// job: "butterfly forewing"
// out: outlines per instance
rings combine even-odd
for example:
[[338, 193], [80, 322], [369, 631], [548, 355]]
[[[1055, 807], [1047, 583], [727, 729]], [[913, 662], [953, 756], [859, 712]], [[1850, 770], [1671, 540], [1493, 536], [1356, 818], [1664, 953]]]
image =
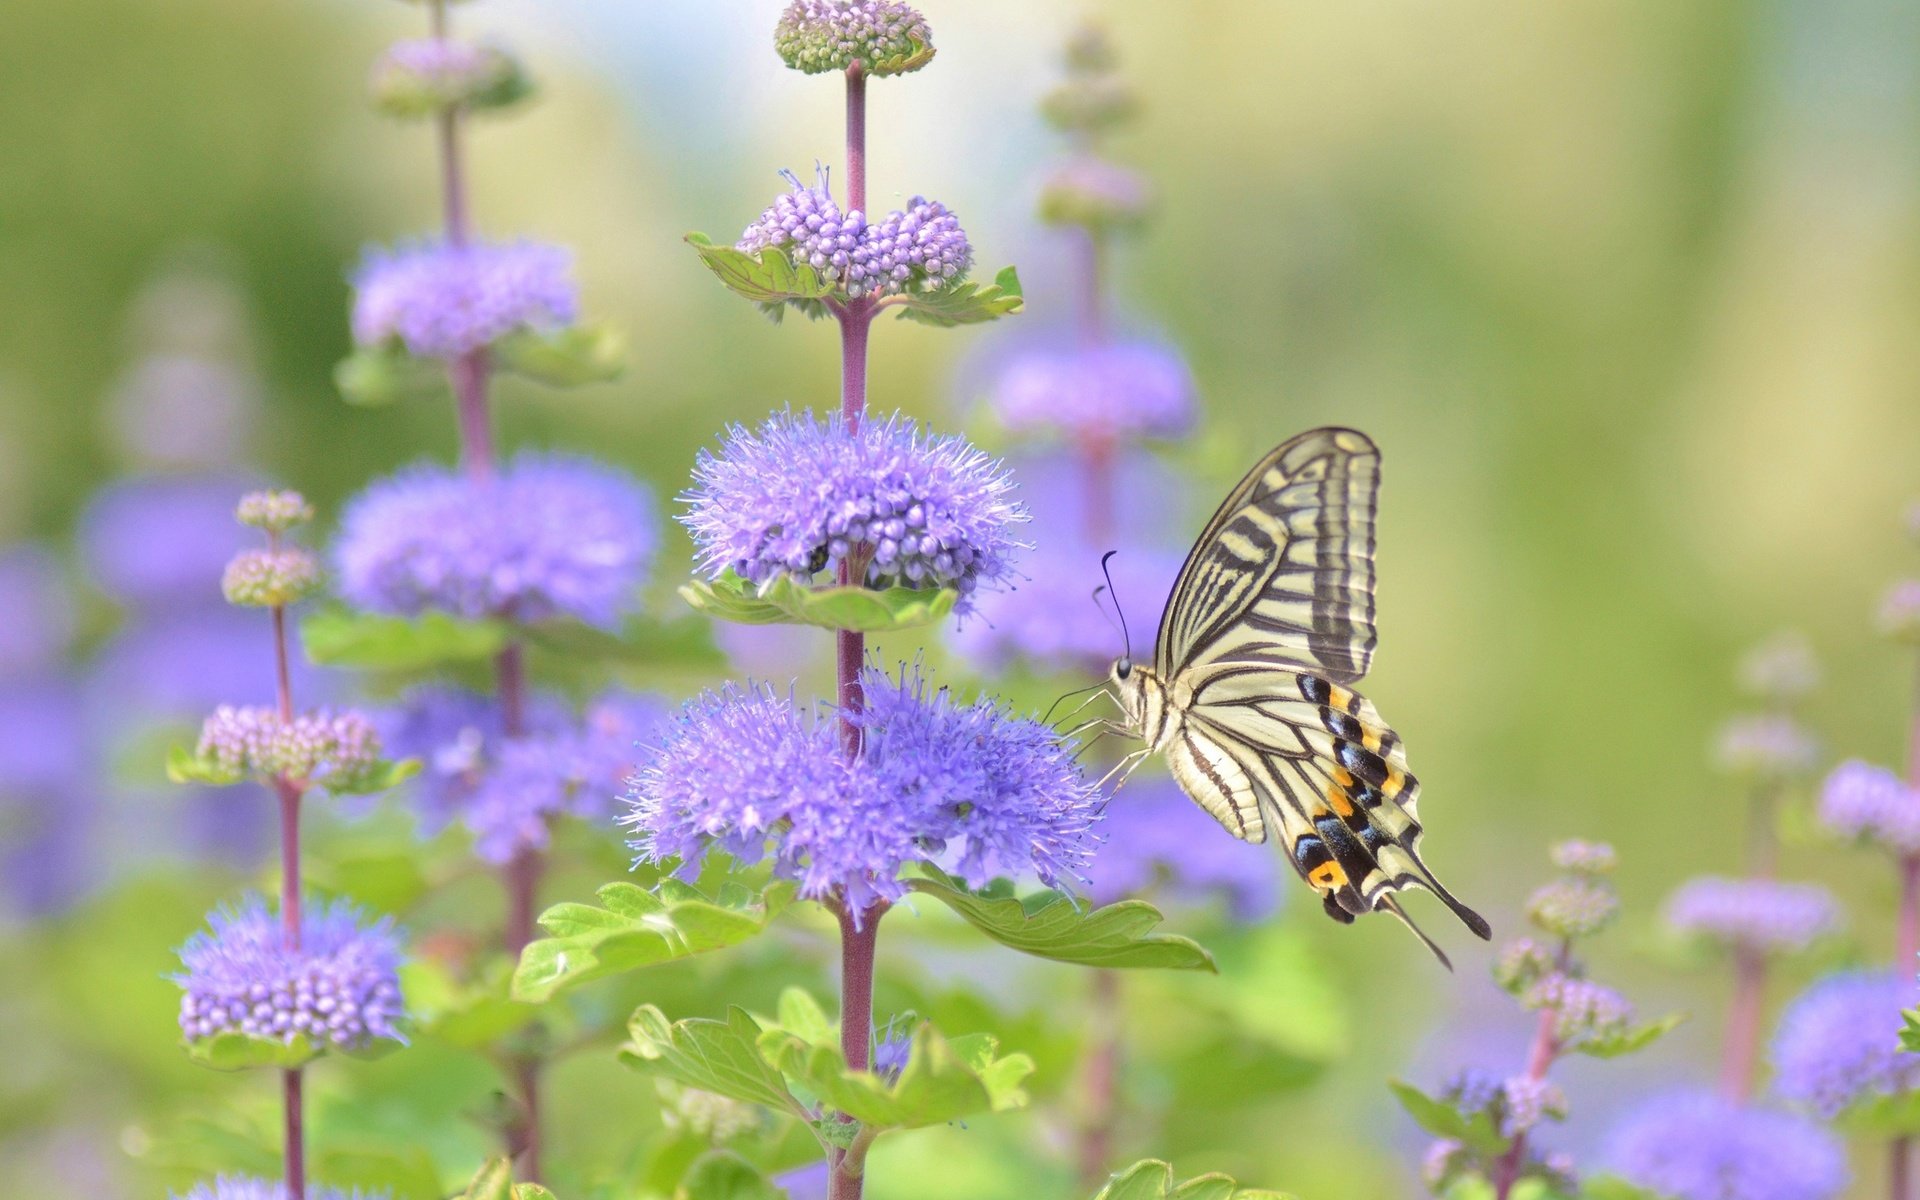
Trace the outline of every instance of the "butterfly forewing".
[[1366, 673], [1377, 638], [1374, 625], [1374, 518], [1379, 479], [1379, 453], [1367, 436], [1351, 429], [1329, 428], [1307, 432], [1277, 447], [1246, 475], [1212, 517], [1186, 561], [1162, 620], [1155, 654], [1161, 677], [1170, 679], [1183, 666], [1218, 660], [1255, 660], [1298, 664], [1337, 682], [1352, 682]]

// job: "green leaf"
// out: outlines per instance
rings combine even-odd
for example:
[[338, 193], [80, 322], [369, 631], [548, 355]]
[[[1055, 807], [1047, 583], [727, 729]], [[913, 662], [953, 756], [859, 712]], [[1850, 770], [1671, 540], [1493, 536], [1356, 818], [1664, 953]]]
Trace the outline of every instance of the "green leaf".
[[1571, 1047], [1578, 1053], [1601, 1059], [1618, 1057], [1644, 1048], [1685, 1021], [1687, 1015], [1676, 1013], [1620, 1031], [1609, 1036], [1587, 1039]]
[[1900, 1045], [1904, 1051], [1920, 1053], [1920, 1010], [1908, 1010], [1903, 1013], [1903, 1027], [1900, 1033]]
[[928, 867], [925, 876], [908, 881], [912, 890], [940, 900], [970, 924], [1008, 947], [1051, 960], [1099, 967], [1216, 970], [1212, 955], [1197, 943], [1183, 936], [1152, 932], [1164, 917], [1157, 908], [1141, 900], [1125, 900], [1101, 908], [1081, 909], [1059, 892], [1042, 892], [1023, 901], [1009, 896], [995, 896], [969, 891], [959, 880]]
[[550, 936], [531, 943], [523, 951], [512, 981], [512, 996], [518, 1001], [543, 1002], [560, 991], [589, 981], [730, 946], [760, 933], [791, 898], [792, 887], [781, 883], [758, 895], [736, 884], [725, 885], [712, 899], [684, 884], [666, 880], [652, 892], [626, 882], [607, 884], [597, 893], [605, 908], [574, 902], [550, 907], [539, 920]]
[[414, 358], [396, 340], [379, 346], [359, 349], [336, 365], [334, 372], [335, 385], [346, 402], [358, 406], [379, 406], [419, 400], [443, 399], [450, 394], [450, 386], [444, 364], [436, 360]]
[[674, 1193], [674, 1200], [784, 1200], [785, 1194], [742, 1157], [731, 1152], [716, 1150], [707, 1153], [695, 1160], [682, 1177]]
[[761, 1056], [757, 1043], [764, 1030], [742, 1008], [731, 1008], [725, 1021], [695, 1018], [672, 1023], [654, 1005], [644, 1005], [635, 1011], [628, 1025], [631, 1040], [622, 1050], [622, 1059], [631, 1065], [657, 1071], [691, 1087], [758, 1104], [806, 1120], [810, 1115], [790, 1091], [783, 1076]]
[[399, 760], [377, 760], [363, 769], [348, 774], [336, 773], [323, 777], [318, 785], [333, 795], [372, 795], [389, 790], [417, 775], [423, 767], [422, 760], [410, 758]]
[[227, 786], [240, 782], [246, 777], [244, 772], [226, 768], [212, 759], [200, 756], [188, 747], [175, 745], [169, 751], [165, 769], [167, 778], [173, 783]]
[[577, 325], [547, 333], [525, 330], [505, 337], [491, 347], [496, 362], [505, 369], [553, 387], [573, 387], [616, 380], [623, 372], [627, 346], [624, 337], [609, 325]]
[[983, 285], [977, 282], [965, 282], [935, 291], [905, 293], [887, 298], [881, 302], [882, 306], [900, 308], [899, 317], [937, 327], [947, 327], [988, 322], [1021, 311], [1025, 302], [1015, 267], [1001, 269], [992, 285]]
[[780, 1028], [809, 1044], [830, 1045], [837, 1040], [837, 1027], [810, 993], [799, 987], [789, 987], [783, 991], [778, 1001], [777, 1018]]
[[690, 614], [683, 614], [670, 621], [643, 619], [631, 621], [615, 632], [574, 621], [543, 621], [520, 628], [527, 642], [544, 651], [596, 663], [629, 662], [656, 668], [704, 669], [723, 665], [726, 659], [713, 641], [710, 624]]
[[780, 304], [792, 301], [812, 301], [827, 297], [834, 287], [833, 280], [823, 280], [811, 266], [793, 263], [784, 251], [774, 248], [765, 249], [755, 258], [730, 246], [715, 245], [703, 233], [689, 233], [685, 239], [720, 281], [738, 295], [761, 304]]
[[1232, 1177], [1216, 1173], [1205, 1175], [1177, 1184], [1170, 1164], [1161, 1160], [1142, 1160], [1114, 1174], [1094, 1200], [1291, 1200], [1284, 1194], [1267, 1190], [1240, 1187]]
[[1476, 1152], [1491, 1157], [1505, 1153], [1510, 1145], [1509, 1140], [1499, 1132], [1490, 1114], [1484, 1112], [1466, 1113], [1446, 1101], [1428, 1095], [1411, 1085], [1399, 1080], [1391, 1080], [1389, 1087], [1404, 1109], [1426, 1131], [1438, 1137], [1459, 1141]]
[[959, 596], [955, 589], [924, 589], [900, 587], [878, 590], [856, 585], [813, 587], [783, 575], [759, 589], [730, 572], [713, 581], [695, 580], [679, 588], [679, 594], [693, 607], [716, 618], [747, 624], [791, 623], [871, 633], [905, 630], [936, 623], [950, 615]]
[[513, 1200], [513, 1184], [510, 1160], [503, 1158], [486, 1161], [459, 1200]]
[[513, 1191], [513, 1200], [557, 1200], [555, 1194], [548, 1189], [541, 1185], [532, 1183], [516, 1184]]
[[512, 630], [505, 622], [456, 618], [442, 613], [428, 613], [414, 619], [355, 613], [342, 609], [325, 609], [311, 615], [301, 622], [301, 636], [308, 657], [317, 664], [373, 670], [411, 671], [492, 658], [507, 645]]
[[1898, 1138], [1920, 1133], [1920, 1092], [1906, 1092], [1887, 1095], [1873, 1095], [1846, 1108], [1835, 1119], [1834, 1125], [1852, 1135], [1873, 1138]]
[[229, 1071], [268, 1067], [286, 1069], [302, 1067], [326, 1051], [304, 1035], [298, 1035], [291, 1041], [255, 1037], [236, 1031], [225, 1031], [209, 1037], [184, 1043], [188, 1054], [196, 1063], [218, 1070]]
[[1641, 1187], [1617, 1176], [1611, 1175], [1600, 1175], [1584, 1178], [1580, 1188], [1580, 1200], [1664, 1200], [1661, 1194]]
[[907, 1062], [898, 1079], [891, 1082], [870, 1071], [849, 1069], [838, 1045], [812, 1043], [781, 1027], [763, 1032], [758, 1043], [764, 1059], [826, 1105], [873, 1129], [916, 1128], [941, 1124], [978, 1114], [1022, 1107], [1027, 1097], [1020, 1084], [1035, 1066], [1026, 1054], [997, 1056], [997, 1040], [983, 1033], [947, 1041], [928, 1024], [922, 1024], [914, 1033]]
[[411, 1017], [422, 1035], [462, 1048], [478, 1050], [494, 1045], [531, 1022], [538, 1014], [537, 1006], [510, 998], [508, 991], [508, 975], [503, 966], [492, 977], [475, 982], [459, 981], [442, 966], [429, 960], [415, 960], [402, 967], [403, 990]]

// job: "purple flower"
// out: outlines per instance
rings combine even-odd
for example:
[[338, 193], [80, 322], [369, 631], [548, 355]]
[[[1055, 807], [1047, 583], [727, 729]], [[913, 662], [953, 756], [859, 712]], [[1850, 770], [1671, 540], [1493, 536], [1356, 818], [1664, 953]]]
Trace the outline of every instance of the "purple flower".
[[[199, 1183], [186, 1193], [174, 1193], [174, 1200], [288, 1200], [289, 1193], [284, 1181], [224, 1175], [211, 1183]], [[350, 1191], [309, 1183], [306, 1188], [307, 1200], [384, 1200], [390, 1194], [385, 1191], [370, 1193], [355, 1189]]]
[[641, 755], [638, 745], [664, 715], [657, 703], [640, 696], [608, 695], [594, 702], [579, 719], [552, 697], [539, 697], [531, 707], [522, 737], [505, 738], [498, 703], [483, 696], [449, 689], [421, 688], [385, 724], [394, 752], [420, 757], [426, 765], [415, 791], [423, 831], [430, 835], [457, 820], [473, 834], [475, 854], [485, 861], [503, 865], [524, 850], [543, 850], [550, 842], [552, 821], [563, 815], [594, 821], [608, 816]]
[[56, 676], [16, 681], [0, 680], [0, 896], [26, 914], [53, 911], [83, 892], [100, 877], [98, 858], [88, 850], [99, 790], [89, 774], [89, 758], [79, 697], [69, 682]]
[[334, 555], [341, 592], [352, 603], [367, 610], [411, 616], [434, 609], [469, 618], [504, 618], [527, 622], [567, 615], [595, 625], [612, 626], [631, 608], [654, 551], [653, 504], [647, 492], [628, 475], [585, 458], [525, 453], [504, 466], [494, 479], [478, 479], [424, 463], [377, 482], [347, 505]]
[[1920, 793], [1891, 771], [1857, 760], [1849, 760], [1830, 772], [1820, 793], [1818, 817], [1828, 828], [1841, 835], [1874, 843], [1903, 856], [1920, 852]]
[[1632, 1182], [1677, 1200], [1830, 1200], [1845, 1188], [1849, 1179], [1842, 1148], [1832, 1136], [1814, 1124], [1786, 1113], [1738, 1105], [1711, 1094], [1683, 1093], [1656, 1097], [1631, 1114], [1612, 1132], [1604, 1157], [1615, 1170]]
[[390, 46], [373, 67], [370, 84], [374, 99], [384, 112], [402, 117], [425, 116], [449, 108], [479, 102], [504, 103], [524, 94], [525, 86], [513, 57], [496, 47], [435, 37], [399, 41]]
[[856, 719], [863, 744], [858, 758], [849, 761], [837, 720], [809, 717], [769, 688], [730, 686], [690, 702], [633, 781], [625, 823], [635, 829], [634, 849], [648, 862], [677, 858], [689, 868], [715, 846], [749, 863], [771, 852], [778, 872], [800, 882], [802, 894], [816, 899], [840, 892], [854, 911], [905, 895], [898, 872], [911, 861], [942, 863], [975, 887], [1002, 873], [1031, 872], [1049, 885], [1082, 872], [1090, 855], [1098, 806], [1094, 792], [1049, 728], [1005, 713], [988, 700], [962, 704], [907, 669], [896, 679], [870, 669], [863, 677], [867, 706]]
[[1079, 154], [1053, 168], [1042, 185], [1039, 203], [1040, 218], [1050, 223], [1081, 226], [1096, 230], [1122, 228], [1142, 222], [1152, 205], [1152, 190], [1146, 178], [1136, 171], [1090, 154]]
[[1087, 870], [1090, 896], [1097, 904], [1107, 904], [1163, 885], [1171, 895], [1190, 904], [1203, 904], [1220, 897], [1235, 920], [1250, 923], [1265, 919], [1277, 909], [1281, 894], [1270, 848], [1250, 845], [1221, 835], [1216, 822], [1170, 780], [1162, 779], [1125, 787], [1107, 802], [1101, 826], [1102, 840]]
[[818, 168], [816, 185], [809, 189], [790, 170], [782, 173], [791, 185], [743, 233], [735, 248], [752, 256], [773, 248], [795, 263], [809, 266], [826, 279], [838, 281], [840, 295], [851, 298], [937, 290], [963, 279], [973, 262], [970, 244], [957, 219], [945, 206], [916, 195], [905, 209], [892, 212], [874, 226], [859, 209], [842, 212], [831, 194], [825, 169]]
[[216, 910], [209, 919], [210, 930], [196, 933], [179, 952], [186, 972], [174, 977], [183, 989], [179, 1023], [186, 1041], [195, 1042], [227, 1032], [290, 1042], [304, 1035], [316, 1044], [357, 1051], [376, 1039], [404, 1040], [396, 1024], [404, 1015], [396, 970], [401, 958], [398, 937], [389, 919], [369, 924], [361, 912], [345, 901], [309, 902], [302, 913], [299, 949], [290, 948], [280, 919], [258, 895], [249, 895], [235, 908]]
[[[130, 623], [109, 641], [91, 667], [87, 694], [104, 720], [123, 729], [148, 729], [160, 721], [196, 722], [211, 708], [237, 698], [272, 698], [275, 687], [269, 625], [265, 614], [220, 607], [194, 611], [188, 610]], [[296, 696], [310, 703], [338, 691], [338, 675], [315, 668], [297, 655], [290, 664]]]
[[239, 607], [285, 607], [306, 598], [318, 589], [320, 582], [320, 564], [311, 552], [299, 547], [283, 546], [275, 548], [259, 548], [243, 551], [230, 561], [221, 577], [221, 591], [228, 602]]
[[1605, 1040], [1624, 1033], [1633, 1020], [1634, 1011], [1630, 1003], [1617, 991], [1595, 982], [1555, 971], [1533, 982], [1521, 995], [1522, 1006], [1530, 1010], [1551, 1010], [1554, 1014], [1554, 1037], [1562, 1047], [1571, 1049], [1588, 1043]]
[[45, 548], [28, 542], [0, 549], [0, 612], [6, 615], [0, 622], [0, 679], [37, 674], [54, 667], [65, 654], [73, 632], [73, 606], [56, 560]]
[[1148, 341], [1120, 341], [1090, 346], [1057, 345], [1033, 347], [1007, 360], [992, 385], [990, 400], [995, 415], [1012, 431], [1047, 431], [1082, 441], [1106, 444], [1132, 439], [1178, 437], [1192, 430], [1197, 411], [1194, 381], [1184, 360], [1172, 347]]
[[866, 73], [883, 77], [919, 69], [934, 56], [930, 30], [923, 16], [909, 5], [893, 0], [792, 0], [776, 25], [775, 49], [787, 66], [811, 74], [845, 70], [855, 61], [861, 62]]
[[1550, 858], [1555, 867], [1578, 875], [1597, 876], [1611, 873], [1618, 865], [1617, 851], [1609, 844], [1575, 839], [1558, 842], [1550, 848]]
[[235, 517], [240, 524], [265, 531], [271, 535], [283, 534], [296, 527], [312, 520], [316, 514], [313, 506], [297, 491], [280, 489], [249, 492], [241, 497], [235, 508]]
[[97, 584], [117, 601], [148, 607], [218, 602], [220, 578], [229, 560], [248, 545], [247, 532], [234, 522], [234, 503], [246, 485], [242, 480], [201, 477], [171, 479], [154, 477], [129, 479], [102, 490], [83, 514], [79, 536], [82, 558]]
[[356, 787], [381, 762], [381, 742], [372, 722], [359, 713], [318, 711], [283, 720], [277, 709], [264, 706], [241, 707], [222, 705], [204, 722], [196, 753], [235, 780], [246, 777], [267, 781], [282, 776], [322, 786]]
[[1665, 915], [1669, 924], [1684, 933], [1706, 937], [1726, 945], [1772, 953], [1800, 951], [1840, 926], [1840, 912], [1828, 891], [1817, 886], [1760, 879], [1744, 880], [1702, 876], [1680, 887], [1668, 901]]
[[681, 519], [693, 534], [701, 569], [716, 578], [730, 568], [746, 580], [762, 585], [787, 574], [805, 580], [846, 560], [866, 560], [865, 582], [871, 586], [954, 587], [962, 594], [956, 611], [966, 612], [979, 584], [1003, 584], [1012, 574], [1013, 526], [1027, 519], [1023, 507], [1011, 500], [1012, 484], [1002, 464], [960, 438], [927, 434], [906, 417], [869, 418], [854, 432], [836, 415], [821, 422], [808, 413], [782, 412], [752, 431], [733, 425], [719, 454], [701, 453]]
[[1606, 927], [1619, 912], [1618, 894], [1603, 880], [1585, 875], [1577, 875], [1552, 881], [1533, 892], [1526, 901], [1526, 913], [1529, 920], [1544, 931], [1564, 939], [1589, 936]]
[[1783, 1098], [1806, 1103], [1828, 1120], [1853, 1103], [1866, 1097], [1910, 1090], [1920, 1083], [1920, 1056], [1899, 1050], [1902, 1010], [1914, 1006], [1920, 994], [1909, 978], [1868, 971], [1829, 976], [1798, 997], [1782, 1016], [1772, 1048], [1776, 1090]]
[[453, 358], [475, 351], [521, 330], [548, 331], [571, 324], [577, 317], [577, 289], [571, 275], [571, 253], [559, 247], [523, 241], [512, 243], [474, 243], [457, 247], [432, 242], [367, 253], [354, 279], [353, 337], [360, 346], [376, 346], [395, 339], [417, 357]]
[[1767, 713], [1733, 718], [1722, 727], [1717, 746], [1717, 758], [1720, 766], [1730, 772], [1767, 779], [1774, 779], [1805, 775], [1814, 769], [1820, 757], [1819, 743], [1790, 716], [1783, 713]]

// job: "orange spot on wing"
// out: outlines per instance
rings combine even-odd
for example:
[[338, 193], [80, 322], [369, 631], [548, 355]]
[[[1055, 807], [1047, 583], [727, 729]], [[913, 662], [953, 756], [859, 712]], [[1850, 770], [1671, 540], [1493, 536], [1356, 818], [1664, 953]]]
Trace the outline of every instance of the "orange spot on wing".
[[1330, 890], [1336, 890], [1347, 885], [1348, 878], [1343, 868], [1336, 862], [1328, 862], [1316, 868], [1309, 873], [1308, 879], [1315, 887]]

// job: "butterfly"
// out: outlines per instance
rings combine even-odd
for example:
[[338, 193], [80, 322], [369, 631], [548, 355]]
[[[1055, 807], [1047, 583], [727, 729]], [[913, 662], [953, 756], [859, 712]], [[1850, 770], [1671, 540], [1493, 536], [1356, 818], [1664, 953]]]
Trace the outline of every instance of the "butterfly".
[[1119, 730], [1144, 742], [1126, 768], [1158, 751], [1185, 792], [1234, 836], [1254, 844], [1277, 837], [1301, 877], [1321, 895], [1326, 913], [1344, 924], [1375, 910], [1394, 914], [1448, 967], [1447, 955], [1409, 918], [1396, 893], [1411, 886], [1429, 889], [1479, 938], [1491, 938], [1488, 922], [1449, 893], [1419, 857], [1418, 782], [1409, 771], [1402, 740], [1352, 686], [1369, 668], [1375, 645], [1375, 514], [1381, 459], [1375, 443], [1359, 431], [1331, 426], [1302, 433], [1271, 450], [1236, 486], [1216, 511], [1185, 560], [1162, 616], [1151, 666], [1131, 662], [1131, 648], [1112, 665], [1107, 684], [1122, 713]]

